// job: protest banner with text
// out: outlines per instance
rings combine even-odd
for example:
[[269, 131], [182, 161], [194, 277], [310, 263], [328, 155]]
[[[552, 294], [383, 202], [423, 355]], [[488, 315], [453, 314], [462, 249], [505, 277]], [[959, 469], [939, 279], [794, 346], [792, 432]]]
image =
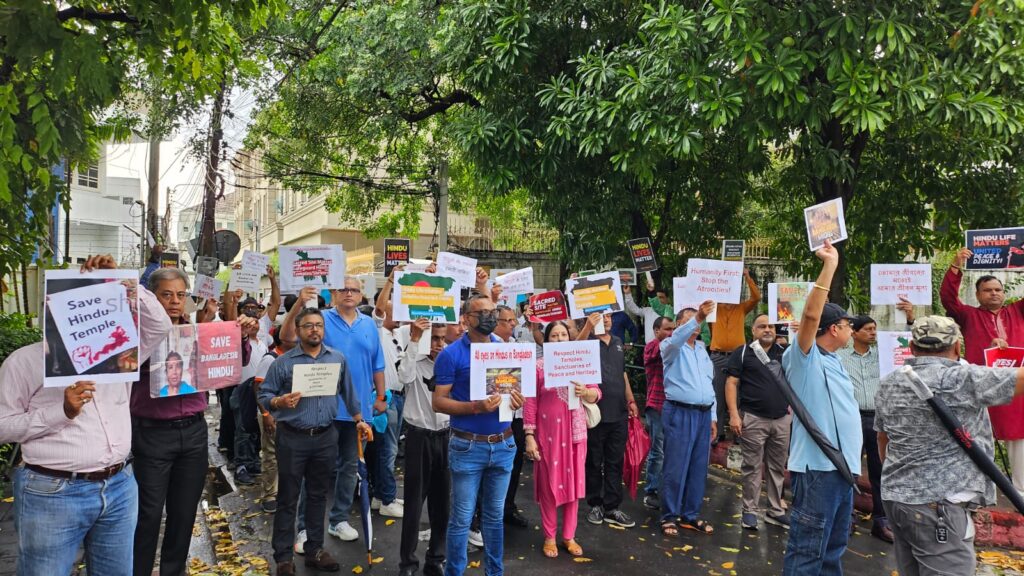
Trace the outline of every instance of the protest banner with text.
[[737, 240], [723, 240], [722, 251], [722, 260], [727, 261], [743, 261], [745, 256], [745, 241], [741, 239]]
[[804, 209], [804, 213], [806, 229], [810, 248], [812, 252], [824, 246], [825, 240], [829, 240], [834, 244], [848, 238], [847, 233], [842, 199], [838, 198], [819, 204]]
[[[700, 307], [704, 300], [693, 300], [687, 299], [693, 296], [688, 294], [688, 277], [673, 277], [673, 311], [676, 315], [682, 310], [689, 308], [696, 310]], [[706, 322], [713, 323], [717, 321], [717, 306], [706, 318]]]
[[395, 275], [393, 301], [393, 319], [398, 322], [413, 321], [419, 318], [427, 318], [436, 323], [458, 324], [460, 301], [460, 288], [456, 281], [450, 277], [422, 272], [413, 272], [397, 271]]
[[471, 347], [470, 380], [470, 400], [482, 400], [496, 394], [501, 395], [502, 399], [499, 409], [499, 421], [511, 421], [515, 412], [510, 405], [510, 395], [515, 389], [525, 397], [536, 397], [536, 344], [472, 343]]
[[327, 364], [299, 364], [294, 366], [292, 378], [292, 392], [300, 392], [302, 397], [323, 396], [332, 396], [338, 394], [341, 371], [341, 363], [331, 363]]
[[637, 278], [638, 271], [634, 268], [621, 268], [618, 269], [620, 280], [620, 284], [623, 286], [633, 286], [638, 285]]
[[972, 255], [966, 262], [965, 268], [973, 270], [1024, 269], [1024, 227], [978, 230], [970, 230], [965, 233], [965, 246], [972, 251]]
[[214, 299], [219, 298], [222, 291], [222, 282], [214, 278], [197, 274], [195, 277], [192, 294], [198, 298]]
[[344, 278], [346, 274], [346, 255], [341, 245], [321, 245], [317, 246], [279, 246], [280, 271], [279, 276], [280, 289], [282, 293], [296, 293], [304, 287], [309, 286], [319, 289], [336, 289], [344, 287]]
[[264, 272], [260, 271], [248, 270], [244, 268], [236, 269], [233, 268], [230, 273], [229, 286], [229, 290], [233, 291], [238, 290], [245, 292], [258, 292], [260, 280]]
[[240, 326], [235, 322], [209, 322], [196, 325], [198, 358], [196, 370], [195, 369], [198, 391], [214, 390], [240, 384], [242, 363], [241, 354], [242, 341]]
[[806, 301], [813, 287], [813, 283], [803, 282], [788, 282], [784, 283], [768, 283], [768, 307], [769, 323], [776, 324], [796, 322], [801, 319]]
[[875, 305], [894, 305], [900, 303], [900, 297], [905, 298], [915, 305], [932, 305], [932, 287], [931, 264], [920, 264], [906, 263], [904, 264], [871, 264], [870, 271], [870, 304]]
[[503, 290], [503, 294], [510, 294], [510, 295], [530, 293], [534, 291], [534, 271], [532, 266], [496, 276], [494, 283], [501, 286]]
[[566, 301], [562, 291], [555, 291], [549, 291], [533, 295], [529, 300], [529, 304], [533, 313], [529, 320], [531, 322], [538, 322], [545, 323], [569, 319]]
[[160, 268], [178, 268], [180, 261], [180, 254], [171, 252], [164, 252], [160, 257]]
[[546, 388], [571, 387], [573, 382], [584, 384], [601, 384], [600, 359], [600, 345], [598, 340], [593, 339], [581, 341], [549, 342], [544, 344], [544, 364], [543, 369]]
[[1016, 347], [1009, 347], [1005, 349], [989, 348], [984, 350], [986, 366], [998, 368], [1019, 368], [1024, 366], [1024, 348]]
[[629, 240], [628, 245], [636, 269], [638, 273], [651, 272], [658, 270], [658, 266], [653, 247], [649, 238], [645, 237]]
[[613, 312], [623, 310], [624, 308], [620, 279], [617, 271], [610, 271], [578, 278], [571, 278], [566, 281], [566, 292], [570, 316], [575, 319], [583, 318], [594, 312]]
[[171, 397], [198, 392], [196, 366], [196, 325], [190, 324], [174, 325], [164, 341], [158, 344], [149, 362], [150, 397]]
[[246, 250], [243, 253], [241, 262], [243, 270], [258, 272], [261, 276], [265, 273], [270, 261], [270, 257], [271, 256], [252, 251]]
[[699, 303], [709, 299], [718, 303], [739, 304], [741, 298], [743, 267], [743, 262], [731, 262], [694, 258], [690, 258], [687, 265], [686, 288], [684, 295], [684, 301], [691, 303]]
[[399, 265], [408, 264], [410, 257], [410, 240], [402, 238], [386, 238], [384, 246], [384, 274], [385, 278], [389, 277], [393, 269]]
[[910, 348], [911, 332], [903, 331], [878, 331], [877, 336], [877, 345], [879, 361], [879, 377], [884, 378], [905, 364], [906, 360], [912, 357]]
[[473, 258], [463, 256], [449, 252], [438, 252], [436, 261], [437, 265], [436, 269], [438, 275], [446, 276], [452, 278], [463, 287], [470, 288], [476, 286], [476, 276], [477, 260]]

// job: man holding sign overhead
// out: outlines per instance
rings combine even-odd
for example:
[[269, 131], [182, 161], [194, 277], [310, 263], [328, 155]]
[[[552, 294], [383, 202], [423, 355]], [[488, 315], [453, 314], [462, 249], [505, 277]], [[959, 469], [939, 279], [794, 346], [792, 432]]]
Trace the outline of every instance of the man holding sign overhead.
[[[292, 562], [296, 509], [300, 488], [305, 481], [306, 497], [307, 539], [304, 546], [306, 566], [326, 571], [339, 571], [339, 565], [323, 548], [326, 496], [333, 480], [338, 450], [338, 427], [335, 423], [339, 401], [344, 402], [361, 437], [372, 438], [372, 431], [362, 417], [362, 407], [353, 387], [345, 356], [323, 344], [324, 318], [318, 309], [305, 308], [295, 316], [294, 322], [300, 344], [277, 358], [271, 366], [259, 390], [259, 401], [262, 408], [271, 412], [277, 424], [278, 492], [278, 508], [275, 514], [272, 543], [278, 575], [295, 575], [295, 568]], [[326, 382], [316, 374], [337, 374], [332, 382]], [[304, 378], [295, 378], [296, 373], [314, 373]]]

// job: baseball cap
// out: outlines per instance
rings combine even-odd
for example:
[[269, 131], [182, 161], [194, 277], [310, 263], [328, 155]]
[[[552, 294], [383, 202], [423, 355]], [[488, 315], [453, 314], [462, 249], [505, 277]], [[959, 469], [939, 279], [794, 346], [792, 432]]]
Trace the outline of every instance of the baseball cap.
[[831, 326], [844, 319], [848, 320], [852, 323], [856, 318], [852, 316], [843, 308], [837, 304], [829, 302], [825, 304], [821, 314], [819, 326], [817, 332], [818, 335], [822, 335]]
[[858, 331], [868, 324], [877, 324], [874, 319], [867, 315], [859, 315], [851, 321], [851, 325], [854, 331]]
[[260, 306], [256, 299], [252, 297], [247, 297], [238, 303], [238, 309], [241, 310], [247, 306], [255, 306], [259, 307]]
[[917, 319], [914, 323], [912, 329], [912, 341], [916, 347], [925, 350], [941, 350], [955, 345], [961, 336], [959, 327], [953, 319], [943, 316], [931, 315]]

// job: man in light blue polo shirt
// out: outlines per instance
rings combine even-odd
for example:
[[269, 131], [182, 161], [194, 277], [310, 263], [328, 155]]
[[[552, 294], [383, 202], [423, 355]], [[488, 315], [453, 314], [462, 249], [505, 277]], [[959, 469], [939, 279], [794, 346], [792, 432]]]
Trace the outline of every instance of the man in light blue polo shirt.
[[[814, 254], [823, 262], [823, 267], [806, 302], [795, 346], [790, 346], [783, 355], [783, 366], [789, 383], [819, 428], [842, 453], [853, 475], [860, 474], [862, 441], [859, 411], [851, 381], [836, 351], [844, 347], [852, 335], [851, 318], [839, 305], [827, 302], [829, 287], [838, 264], [838, 253], [827, 240], [826, 245]], [[850, 518], [853, 510], [853, 488], [837, 470], [809, 435], [799, 419], [794, 419], [788, 468], [791, 473], [793, 497], [791, 509], [791, 526], [784, 558], [783, 576], [829, 576], [842, 574], [841, 557], [848, 543]]]
[[660, 351], [664, 369], [664, 387], [666, 400], [662, 412], [662, 424], [666, 438], [673, 440], [665, 446], [661, 493], [661, 529], [665, 535], [677, 535], [679, 526], [706, 534], [713, 533], [713, 527], [699, 516], [703, 499], [708, 468], [710, 446], [712, 439], [717, 437], [716, 397], [713, 385], [714, 366], [704, 343], [696, 341], [700, 325], [714, 309], [714, 301], [705, 301], [698, 310], [687, 308], [676, 315], [678, 326], [671, 336], [661, 341]]
[[[481, 519], [485, 556], [485, 575], [501, 576], [503, 572], [503, 527], [504, 503], [516, 450], [510, 422], [500, 422], [497, 411], [502, 398], [498, 394], [483, 400], [472, 401], [470, 391], [471, 343], [501, 342], [493, 334], [498, 318], [495, 305], [486, 295], [472, 294], [463, 306], [463, 322], [467, 329], [465, 334], [442, 351], [435, 362], [435, 388], [432, 400], [435, 411], [450, 415], [451, 438], [449, 442], [449, 463], [451, 474], [451, 511], [447, 533], [445, 576], [461, 576], [466, 571], [468, 535], [478, 496], [481, 500]], [[512, 393], [511, 408], [516, 411], [523, 403], [523, 396], [517, 391]]]

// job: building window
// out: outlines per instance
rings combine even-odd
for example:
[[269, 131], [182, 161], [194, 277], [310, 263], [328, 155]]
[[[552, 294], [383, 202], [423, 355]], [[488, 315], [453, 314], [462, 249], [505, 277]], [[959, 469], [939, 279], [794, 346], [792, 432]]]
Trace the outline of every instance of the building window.
[[79, 186], [83, 186], [91, 188], [98, 188], [99, 178], [99, 168], [98, 164], [91, 164], [84, 170], [79, 170], [77, 173], [77, 183]]

